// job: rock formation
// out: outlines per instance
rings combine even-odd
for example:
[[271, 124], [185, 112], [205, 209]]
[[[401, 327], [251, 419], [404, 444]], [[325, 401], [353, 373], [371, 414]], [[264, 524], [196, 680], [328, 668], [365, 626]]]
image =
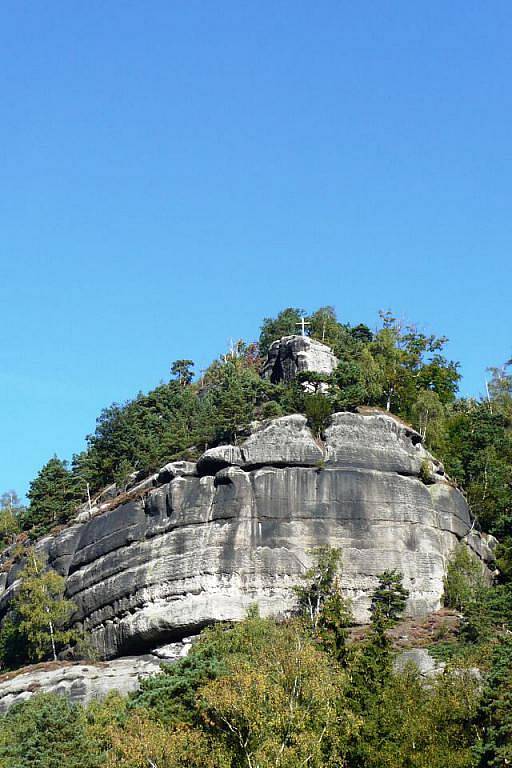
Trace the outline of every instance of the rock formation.
[[298, 335], [284, 337], [272, 343], [269, 349], [267, 360], [262, 372], [263, 377], [269, 379], [272, 383], [289, 382], [295, 379], [298, 373], [305, 371], [312, 371], [317, 373], [330, 374], [334, 371], [338, 363], [337, 359], [329, 346], [309, 337]]
[[[425, 451], [418, 434], [388, 414], [336, 413], [322, 443], [314, 438], [302, 415], [287, 416], [254, 426], [252, 434], [239, 446], [223, 446], [207, 451], [197, 463], [174, 461], [118, 498], [105, 498], [90, 518], [86, 510], [68, 528], [39, 542], [38, 548], [47, 558], [50, 566], [65, 576], [67, 596], [77, 604], [75, 621], [89, 630], [102, 658], [149, 651], [156, 646], [194, 633], [212, 621], [241, 619], [250, 605], [257, 602], [263, 615], [284, 613], [294, 607], [293, 587], [310, 562], [310, 549], [323, 544], [343, 549], [343, 589], [352, 600], [356, 621], [367, 621], [370, 596], [380, 571], [398, 568], [410, 593], [407, 610], [410, 615], [422, 615], [439, 608], [447, 559], [457, 542], [462, 539], [485, 561], [491, 559], [492, 539], [474, 531], [464, 497], [445, 477], [442, 466]], [[5, 609], [16, 587], [18, 566], [1, 575], [0, 611]]]

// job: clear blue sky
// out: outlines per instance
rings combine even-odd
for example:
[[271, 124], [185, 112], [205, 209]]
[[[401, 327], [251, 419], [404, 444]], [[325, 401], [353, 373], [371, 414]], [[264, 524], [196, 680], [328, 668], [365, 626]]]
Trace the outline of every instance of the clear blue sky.
[[335, 305], [341, 320], [375, 325], [379, 308], [388, 308], [430, 331], [450, 336], [450, 355], [462, 363], [463, 393], [480, 394], [486, 366], [504, 362], [512, 353], [511, 323], [512, 167], [512, 6], [509, 1], [395, 2], [292, 1], [124, 0], [4, 0], [0, 9], [1, 118], [0, 123], [0, 250], [2, 313], [0, 340], [0, 492], [11, 487], [23, 492], [40, 467], [54, 452], [64, 458], [81, 449], [102, 407], [128, 398], [166, 378], [172, 359], [192, 357], [199, 368], [226, 349], [228, 338], [256, 339], [261, 319], [287, 306]]

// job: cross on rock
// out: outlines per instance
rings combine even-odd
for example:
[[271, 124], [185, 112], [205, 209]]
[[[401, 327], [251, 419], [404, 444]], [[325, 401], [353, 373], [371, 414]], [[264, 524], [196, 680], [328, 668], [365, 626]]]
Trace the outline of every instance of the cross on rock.
[[300, 322], [295, 323], [295, 325], [300, 325], [301, 327], [301, 335], [304, 336], [305, 336], [305, 326], [308, 326], [312, 324], [310, 322], [306, 322], [304, 317], [302, 317]]

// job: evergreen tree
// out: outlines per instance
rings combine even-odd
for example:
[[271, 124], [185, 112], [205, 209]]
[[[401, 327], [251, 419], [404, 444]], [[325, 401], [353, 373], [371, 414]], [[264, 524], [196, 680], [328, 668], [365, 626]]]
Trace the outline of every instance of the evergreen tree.
[[30, 483], [30, 487], [27, 495], [30, 503], [24, 518], [24, 528], [33, 528], [36, 534], [47, 531], [53, 526], [67, 522], [73, 513], [81, 497], [81, 493], [66, 463], [54, 456], [40, 471], [35, 479]]
[[331, 400], [326, 395], [318, 393], [306, 393], [304, 396], [304, 412], [308, 420], [309, 425], [317, 437], [320, 437], [325, 429], [328, 425], [333, 411]]
[[477, 720], [482, 736], [477, 744], [476, 751], [478, 759], [478, 768], [503, 768], [508, 765], [512, 764], [512, 638], [508, 635], [497, 647], [494, 654], [492, 668], [486, 682], [484, 693]]
[[372, 599], [370, 609], [372, 630], [380, 637], [383, 636], [386, 630], [394, 626], [398, 621], [405, 607], [409, 592], [402, 586], [402, 575], [396, 570], [385, 571], [379, 575], [379, 582], [377, 587], [372, 594]]
[[185, 386], [191, 383], [193, 377], [193, 373], [192, 369], [194, 365], [193, 361], [188, 359], [181, 359], [173, 362], [171, 369], [171, 375], [175, 376], [181, 386]]
[[26, 701], [14, 705], [0, 720], [0, 765], [4, 768], [98, 768], [103, 762], [101, 753], [91, 736], [84, 710], [81, 706], [71, 704], [65, 696], [54, 694], [36, 694]]

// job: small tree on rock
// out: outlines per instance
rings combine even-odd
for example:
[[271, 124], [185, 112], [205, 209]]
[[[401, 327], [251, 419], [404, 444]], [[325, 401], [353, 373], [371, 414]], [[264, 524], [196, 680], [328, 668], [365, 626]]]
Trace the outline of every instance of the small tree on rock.
[[405, 607], [409, 592], [403, 587], [402, 580], [402, 574], [395, 570], [389, 570], [380, 574], [378, 586], [373, 593], [370, 611], [371, 615], [372, 627], [375, 633], [382, 636], [386, 630], [394, 626], [398, 621]]
[[69, 628], [69, 620], [76, 607], [73, 602], [64, 598], [65, 579], [53, 570], [46, 570], [42, 559], [32, 549], [27, 552], [26, 564], [20, 575], [20, 586], [13, 603], [9, 629], [12, 635], [16, 634], [18, 642], [24, 645], [26, 662], [38, 662], [50, 656], [57, 661], [57, 650], [71, 640], [74, 634]]
[[338, 574], [341, 567], [341, 550], [324, 546], [312, 550], [313, 564], [303, 575], [304, 584], [295, 587], [301, 613], [306, 617], [313, 630], [321, 640], [326, 650], [339, 660], [344, 659], [347, 630], [352, 621], [350, 602], [343, 596], [339, 585]]

